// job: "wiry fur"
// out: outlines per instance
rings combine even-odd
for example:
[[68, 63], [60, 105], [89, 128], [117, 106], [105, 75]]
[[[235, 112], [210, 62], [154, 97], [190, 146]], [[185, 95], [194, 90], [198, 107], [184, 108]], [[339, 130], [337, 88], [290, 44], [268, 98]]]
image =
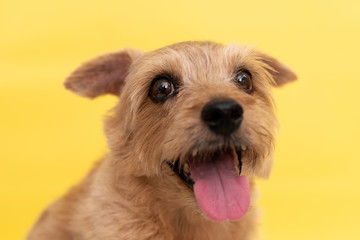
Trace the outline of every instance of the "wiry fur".
[[[254, 205], [255, 195], [253, 176], [268, 177], [271, 171], [275, 134], [277, 123], [274, 113], [270, 88], [296, 79], [295, 73], [274, 59], [256, 51], [249, 47], [240, 47], [235, 44], [224, 46], [210, 42], [186, 42], [163, 48], [153, 52], [143, 53], [129, 49], [92, 60], [75, 71], [67, 80], [65, 84], [67, 88], [81, 95], [92, 97], [107, 93], [119, 95], [119, 102], [105, 122], [105, 132], [107, 136], [110, 152], [93, 170], [86, 179], [45, 211], [29, 235], [27, 240], [79, 240], [162, 239], [207, 239], [252, 239], [256, 229], [256, 209]], [[244, 218], [235, 222], [213, 222], [204, 217], [197, 205], [193, 192], [187, 188], [165, 163], [180, 158], [183, 162], [186, 154], [191, 153], [211, 151], [229, 145], [243, 145], [247, 147], [246, 153], [243, 157], [243, 174], [249, 178], [252, 196], [250, 209]], [[218, 136], [207, 129], [200, 117], [201, 110], [206, 103], [213, 99], [231, 98], [240, 104], [244, 110], [243, 122], [238, 130], [228, 138]], [[179, 93], [163, 103], [154, 103], [148, 96], [151, 81], [155, 76], [166, 73], [181, 81]], [[235, 73], [237, 68], [246, 68], [252, 73], [255, 90], [251, 95], [237, 88], [234, 82]]]

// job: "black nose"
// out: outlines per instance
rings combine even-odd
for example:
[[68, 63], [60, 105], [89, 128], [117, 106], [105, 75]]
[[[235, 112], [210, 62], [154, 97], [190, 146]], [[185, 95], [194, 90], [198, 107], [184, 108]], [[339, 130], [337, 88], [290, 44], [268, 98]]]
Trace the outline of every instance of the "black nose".
[[202, 111], [202, 119], [212, 131], [218, 134], [225, 135], [229, 135], [236, 130], [239, 126], [242, 120], [243, 116], [243, 109], [238, 103], [231, 99], [223, 99], [221, 100], [215, 100], [211, 101], [205, 105]]

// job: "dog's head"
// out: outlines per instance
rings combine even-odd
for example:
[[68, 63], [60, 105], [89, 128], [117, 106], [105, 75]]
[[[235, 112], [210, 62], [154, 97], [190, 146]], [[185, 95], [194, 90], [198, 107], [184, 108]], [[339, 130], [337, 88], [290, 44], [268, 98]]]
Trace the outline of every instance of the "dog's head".
[[194, 192], [199, 206], [208, 217], [217, 221], [238, 219], [246, 213], [249, 205], [249, 187], [247, 178], [254, 174], [261, 177], [268, 177], [272, 168], [273, 148], [277, 122], [274, 114], [271, 88], [296, 79], [296, 75], [287, 67], [276, 60], [249, 47], [240, 47], [234, 44], [225, 46], [209, 42], [186, 42], [173, 45], [151, 52], [146, 53], [129, 49], [116, 53], [105, 55], [90, 61], [79, 68], [67, 79], [65, 86], [76, 93], [90, 98], [109, 93], [119, 96], [119, 103], [107, 121], [105, 128], [111, 153], [118, 161], [128, 161], [128, 171], [135, 175], [159, 176], [173, 172], [173, 178], [178, 178], [177, 185]]

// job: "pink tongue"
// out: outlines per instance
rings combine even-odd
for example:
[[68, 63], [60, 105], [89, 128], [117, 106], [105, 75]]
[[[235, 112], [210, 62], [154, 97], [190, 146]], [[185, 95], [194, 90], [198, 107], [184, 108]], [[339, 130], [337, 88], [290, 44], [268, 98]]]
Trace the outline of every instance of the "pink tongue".
[[250, 196], [248, 180], [245, 176], [239, 176], [236, 172], [234, 166], [234, 159], [231, 151], [223, 154], [216, 154], [212, 161], [191, 164], [190, 170], [192, 177], [195, 182], [194, 187], [194, 192], [200, 208], [206, 216], [215, 221], [233, 220], [237, 220], [243, 217], [247, 213], [250, 202]]

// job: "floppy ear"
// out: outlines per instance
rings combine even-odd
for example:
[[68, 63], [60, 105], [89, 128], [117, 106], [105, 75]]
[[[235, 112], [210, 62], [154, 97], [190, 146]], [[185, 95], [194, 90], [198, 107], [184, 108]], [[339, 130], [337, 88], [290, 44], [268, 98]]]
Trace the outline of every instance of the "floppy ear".
[[131, 49], [125, 49], [119, 52], [107, 54], [91, 60], [85, 63], [73, 72], [66, 80], [64, 84], [66, 88], [81, 96], [92, 98], [105, 94], [109, 94], [118, 95], [128, 74], [130, 66], [136, 58], [142, 55], [142, 51]]
[[275, 81], [274, 86], [281, 86], [286, 83], [291, 82], [296, 80], [297, 78], [296, 74], [287, 66], [280, 62], [274, 58], [263, 53], [259, 53], [260, 59], [270, 67], [266, 69], [268, 70], [268, 71], [272, 76], [274, 80]]

